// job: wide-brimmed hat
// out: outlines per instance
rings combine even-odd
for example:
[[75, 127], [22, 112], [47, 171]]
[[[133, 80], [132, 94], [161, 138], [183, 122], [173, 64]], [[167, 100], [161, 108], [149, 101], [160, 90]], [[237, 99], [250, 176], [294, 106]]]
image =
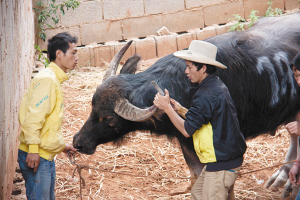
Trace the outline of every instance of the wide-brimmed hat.
[[223, 68], [227, 68], [226, 66], [216, 60], [217, 48], [216, 46], [210, 43], [203, 41], [197, 40], [193, 40], [190, 45], [188, 49], [189, 50], [184, 50], [178, 51], [174, 53], [174, 56], [187, 60], [196, 62], [200, 63], [213, 65], [217, 67]]

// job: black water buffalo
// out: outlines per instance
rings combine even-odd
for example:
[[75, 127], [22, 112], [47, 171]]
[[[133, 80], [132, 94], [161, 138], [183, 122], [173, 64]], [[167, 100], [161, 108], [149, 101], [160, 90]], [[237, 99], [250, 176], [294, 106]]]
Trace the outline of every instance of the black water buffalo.
[[[217, 74], [228, 87], [236, 107], [242, 132], [246, 138], [256, 137], [260, 134], [268, 132], [275, 132], [278, 126], [295, 119], [296, 114], [300, 109], [300, 89], [294, 79], [289, 64], [293, 58], [300, 50], [300, 12], [291, 15], [278, 17], [266, 17], [259, 20], [255, 26], [244, 32], [230, 32], [212, 37], [204, 40], [218, 46], [217, 60], [226, 65], [228, 69], [218, 69]], [[97, 89], [92, 100], [92, 111], [89, 118], [79, 132], [74, 136], [73, 145], [82, 153], [93, 154], [98, 144], [119, 140], [129, 132], [139, 130], [148, 130], [157, 134], [165, 134], [169, 137], [176, 137], [180, 143], [185, 159], [193, 177], [198, 176], [203, 166], [196, 155], [193, 146], [192, 138], [186, 138], [173, 126], [168, 117], [153, 105], [153, 99], [157, 92], [150, 82], [154, 80], [162, 88], [167, 88], [171, 96], [182, 105], [189, 108], [192, 86], [184, 72], [186, 67], [185, 61], [170, 54], [160, 59], [153, 65], [143, 72], [134, 74], [140, 56], [132, 56], [124, 66], [120, 75], [115, 76], [115, 72], [122, 55], [126, 51], [126, 47], [116, 55], [103, 79], [103, 83]], [[290, 150], [289, 160], [296, 156], [295, 150]], [[286, 182], [287, 167], [283, 176]], [[281, 173], [279, 171], [275, 176]]]

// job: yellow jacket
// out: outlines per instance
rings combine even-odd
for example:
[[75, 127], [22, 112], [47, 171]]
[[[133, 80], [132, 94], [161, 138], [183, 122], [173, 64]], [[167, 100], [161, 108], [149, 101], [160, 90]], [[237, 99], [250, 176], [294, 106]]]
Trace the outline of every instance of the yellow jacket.
[[55, 155], [63, 151], [65, 146], [65, 145], [62, 133], [63, 107], [63, 94], [61, 84], [64, 81], [68, 79], [68, 77], [64, 71], [57, 65], [51, 61], [49, 67], [39, 72], [31, 82], [29, 89], [25, 94], [20, 105], [19, 116], [19, 121], [21, 125], [21, 133], [19, 137], [20, 143], [19, 149], [29, 153], [39, 153], [40, 157], [52, 161]]

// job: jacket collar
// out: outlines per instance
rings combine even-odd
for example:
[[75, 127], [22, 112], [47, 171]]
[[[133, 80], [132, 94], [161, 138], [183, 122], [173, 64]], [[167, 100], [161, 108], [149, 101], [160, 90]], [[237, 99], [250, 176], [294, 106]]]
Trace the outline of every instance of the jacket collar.
[[198, 88], [205, 84], [207, 82], [211, 79], [217, 77], [216, 74], [210, 74], [202, 80], [198, 87]]
[[64, 82], [64, 81], [69, 79], [69, 77], [67, 75], [56, 63], [52, 62], [49, 65], [49, 66], [51, 69], [53, 71], [60, 82], [60, 83]]

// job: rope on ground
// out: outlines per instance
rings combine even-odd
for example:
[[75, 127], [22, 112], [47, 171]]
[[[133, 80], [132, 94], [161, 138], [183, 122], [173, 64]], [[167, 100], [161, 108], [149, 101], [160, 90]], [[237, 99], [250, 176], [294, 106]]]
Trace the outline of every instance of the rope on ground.
[[[196, 179], [198, 178], [190, 177], [170, 177], [158, 176], [160, 177], [154, 176], [142, 175], [138, 175], [127, 173], [119, 172], [104, 170], [96, 168], [90, 167], [91, 166], [77, 164], [75, 161], [75, 154], [72, 154], [73, 158], [73, 161], [69, 154], [71, 153], [69, 152], [68, 151], [67, 155], [71, 163], [72, 164], [76, 165], [76, 167], [73, 172], [73, 178], [75, 174], [76, 169], [79, 174], [80, 180], [80, 194], [81, 200], [82, 200], [82, 185], [85, 186], [85, 179], [82, 177], [81, 172], [82, 169], [91, 169], [104, 172], [130, 176], [139, 177], [141, 177], [158, 179]], [[290, 163], [295, 162], [295, 160], [293, 160], [283, 163], [276, 164], [271, 166], [254, 170], [246, 172], [240, 173], [239, 172], [239, 176], [241, 176], [247, 174], [264, 170], [284, 165]]]

